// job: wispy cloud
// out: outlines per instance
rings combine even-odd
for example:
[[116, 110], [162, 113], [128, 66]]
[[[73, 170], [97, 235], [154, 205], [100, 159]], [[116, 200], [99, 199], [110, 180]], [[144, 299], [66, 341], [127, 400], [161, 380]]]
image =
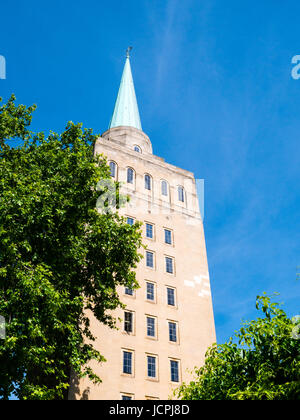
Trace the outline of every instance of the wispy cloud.
[[[171, 55], [174, 59], [175, 51], [179, 46], [180, 37], [180, 33], [175, 26], [176, 11], [178, 11], [179, 4], [179, 0], [171, 0], [166, 3], [166, 8], [165, 13], [164, 24], [160, 26], [160, 30], [157, 34], [158, 38], [157, 41], [159, 45], [158, 52], [156, 56], [156, 67], [155, 88], [154, 92], [155, 96], [160, 95], [161, 87], [169, 71], [170, 62], [173, 61]], [[182, 23], [183, 26], [183, 20]]]
[[163, 85], [167, 84], [170, 78], [176, 78], [179, 62], [180, 64], [180, 51], [183, 47], [183, 41], [186, 30], [186, 23], [189, 17], [189, 5], [192, 0], [185, 0], [185, 2], [178, 0], [170, 0], [163, 2], [164, 6], [160, 8], [153, 7], [153, 1], [149, 7], [148, 18], [153, 30], [153, 37], [154, 45], [153, 64], [155, 76], [154, 77], [152, 96], [156, 98], [160, 95]]

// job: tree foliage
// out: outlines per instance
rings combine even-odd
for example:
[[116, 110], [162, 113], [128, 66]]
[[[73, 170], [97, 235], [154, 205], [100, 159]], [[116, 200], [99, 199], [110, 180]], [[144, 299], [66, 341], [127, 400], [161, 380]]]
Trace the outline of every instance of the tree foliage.
[[300, 399], [300, 331], [299, 318], [289, 319], [284, 311], [266, 295], [258, 296], [256, 302], [256, 308], [264, 313], [264, 317], [248, 322], [243, 323], [239, 331], [235, 333], [236, 342], [231, 338], [227, 343], [218, 345], [214, 344], [207, 352], [204, 365], [194, 370], [195, 378], [190, 384], [185, 383], [174, 392], [176, 396], [185, 400], [283, 400]]
[[[94, 157], [93, 148], [96, 137], [92, 131], [70, 122], [61, 136], [52, 132], [47, 136], [29, 131], [34, 108], [15, 104], [15, 98], [11, 97], [9, 101], [0, 107], [0, 315], [4, 316], [6, 323], [6, 339], [0, 341], [0, 398], [7, 399], [12, 392], [18, 399], [61, 399], [67, 396], [71, 368], [80, 376], [86, 375], [95, 382], [101, 381], [88, 366], [90, 360], [103, 361], [103, 357], [93, 346], [94, 340], [86, 313], [90, 309], [98, 321], [114, 327], [116, 322], [109, 312], [122, 305], [116, 289], [118, 285], [137, 288], [134, 270], [139, 259], [138, 248], [142, 245], [139, 225], [130, 226], [117, 212], [100, 212], [95, 208], [99, 193], [96, 188], [98, 181], [110, 179], [109, 170], [104, 157]], [[20, 147], [12, 147], [14, 140], [22, 141]]]

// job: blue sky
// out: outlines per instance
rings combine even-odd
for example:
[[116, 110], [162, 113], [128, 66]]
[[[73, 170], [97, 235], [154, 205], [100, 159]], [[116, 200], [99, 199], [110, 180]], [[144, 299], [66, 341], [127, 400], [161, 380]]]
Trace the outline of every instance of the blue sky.
[[299, 187], [300, 80], [291, 78], [292, 57], [300, 53], [299, 2], [291, 0], [238, 1], [232, 0], [171, 0], [167, 1], [137, 0], [102, 2], [94, 0], [15, 1], [1, 5], [0, 54], [6, 58], [7, 78], [0, 81], [0, 96], [6, 99], [14, 92], [19, 103], [39, 105], [33, 121], [33, 130], [62, 131], [69, 120], [80, 122], [100, 133], [108, 128], [123, 68], [127, 45], [134, 46], [131, 62], [143, 128], [151, 139], [155, 154], [180, 167], [193, 171], [196, 178], [205, 178], [205, 229], [218, 342], [225, 342], [242, 321], [256, 317], [255, 300], [257, 294], [279, 292], [278, 299], [291, 316], [300, 313], [300, 280], [296, 279], [297, 268], [300, 264]]

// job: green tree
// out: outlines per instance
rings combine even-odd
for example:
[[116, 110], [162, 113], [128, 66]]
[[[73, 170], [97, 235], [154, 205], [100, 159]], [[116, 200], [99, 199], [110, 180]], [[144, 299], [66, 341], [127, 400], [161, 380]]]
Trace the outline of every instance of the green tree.
[[[42, 133], [33, 134], [29, 131], [34, 107], [17, 106], [13, 95], [8, 102], [0, 107], [0, 315], [6, 318], [6, 338], [0, 341], [0, 398], [7, 399], [12, 394], [21, 399], [61, 399], [66, 398], [69, 385], [71, 368], [80, 377], [87, 376], [96, 383], [101, 380], [88, 366], [90, 360], [103, 361], [103, 357], [93, 346], [94, 338], [91, 331], [87, 311], [91, 311], [98, 321], [115, 328], [115, 320], [109, 312], [122, 305], [116, 290], [117, 286], [122, 285], [132, 288], [138, 287], [134, 270], [140, 258], [141, 237], [139, 224], [131, 226], [116, 212], [111, 211], [108, 198], [105, 211], [97, 211], [96, 205], [100, 192], [96, 187], [100, 181], [105, 181], [102, 191], [107, 192], [107, 186], [111, 181], [109, 170], [104, 157], [94, 157], [93, 148], [96, 137], [92, 132], [70, 122], [61, 136], [52, 132], [47, 137]], [[12, 147], [15, 141], [21, 144], [17, 147]], [[119, 189], [116, 184], [117, 198]]]
[[218, 345], [214, 344], [207, 352], [204, 365], [194, 371], [195, 379], [189, 383], [185, 383], [174, 392], [176, 396], [185, 400], [283, 400], [300, 399], [300, 326], [298, 316], [290, 320], [284, 311], [266, 295], [258, 296], [256, 302], [256, 308], [264, 313], [263, 318], [243, 323], [239, 331], [235, 333], [236, 342], [231, 338], [227, 343]]

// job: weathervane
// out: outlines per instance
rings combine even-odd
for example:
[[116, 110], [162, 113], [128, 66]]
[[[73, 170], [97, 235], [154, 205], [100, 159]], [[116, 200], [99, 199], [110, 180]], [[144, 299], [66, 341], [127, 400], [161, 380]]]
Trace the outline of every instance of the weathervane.
[[126, 55], [128, 59], [130, 57], [130, 53], [133, 48], [132, 46], [129, 46], [126, 51]]

